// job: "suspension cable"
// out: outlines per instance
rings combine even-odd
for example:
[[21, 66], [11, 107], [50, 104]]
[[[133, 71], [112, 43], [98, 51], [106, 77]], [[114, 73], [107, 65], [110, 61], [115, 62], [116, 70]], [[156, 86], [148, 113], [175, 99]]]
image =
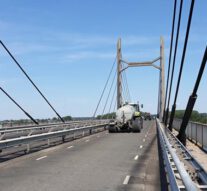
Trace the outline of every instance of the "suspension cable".
[[93, 115], [93, 117], [94, 119], [97, 112], [99, 106], [103, 96], [106, 88], [107, 86], [111, 75], [116, 62], [117, 56], [115, 58], [112, 66], [107, 79], [103, 89], [100, 97], [97, 105]]
[[[123, 80], [122, 81], [124, 89], [125, 92], [124, 92], [126, 96], [126, 101], [130, 101], [130, 95], [127, 81], [126, 72], [124, 69], [122, 72], [122, 78]], [[122, 65], [123, 67], [123, 62]]]
[[163, 117], [163, 123], [165, 119], [165, 113], [167, 98], [168, 89], [169, 79], [171, 64], [171, 60], [172, 48], [173, 44], [174, 32], [175, 16], [176, 16], [176, 8], [177, 0], [175, 0], [174, 3], [173, 18], [172, 26], [171, 37], [170, 48], [169, 57], [168, 66], [167, 81], [165, 96], [164, 106]]
[[182, 56], [179, 72], [177, 83], [176, 90], [175, 94], [174, 101], [172, 108], [170, 119], [169, 127], [171, 128], [172, 126], [175, 114], [177, 98], [179, 90], [180, 83], [182, 74], [183, 68], [186, 52], [188, 41], [189, 35], [191, 24], [193, 12], [194, 6], [194, 2], [196, 1], [192, 0], [191, 3], [191, 5], [188, 18], [187, 28], [185, 38], [183, 51]]
[[114, 100], [114, 99], [117, 86], [117, 84], [115, 84], [115, 85], [112, 97], [110, 104], [110, 106], [108, 112], [109, 114], [111, 111], [112, 104]]
[[50, 107], [55, 113], [58, 117], [64, 124], [65, 121], [64, 120], [58, 113], [51, 104], [48, 100], [43, 94], [40, 90], [32, 80], [23, 68], [15, 58], [12, 54], [7, 48], [4, 43], [0, 40], [0, 43], [2, 46], [6, 51], [15, 63], [23, 73], [30, 82], [35, 88], [47, 103]]
[[174, 52], [173, 63], [172, 67], [170, 85], [168, 97], [168, 101], [166, 113], [165, 124], [167, 124], [169, 111], [169, 107], [171, 95], [172, 86], [174, 75], [175, 62], [177, 53], [178, 40], [179, 38], [180, 26], [182, 11], [183, 0], [180, 1], [180, 6], [178, 20], [177, 29], [176, 36], [175, 47]]
[[124, 73], [125, 79], [124, 77], [126, 85], [129, 98], [130, 103], [131, 101], [131, 97], [128, 84], [126, 72], [124, 69]]
[[14, 104], [20, 109], [20, 110], [24, 112], [25, 115], [31, 119], [34, 123], [38, 125], [38, 122], [28, 113], [12, 98], [1, 86], [0, 89]]
[[109, 97], [111, 93], [112, 88], [114, 83], [117, 72], [115, 70], [115, 72], [111, 85], [109, 89], [109, 91], [104, 107], [102, 113], [102, 119], [105, 111], [105, 109], [108, 103]]
[[190, 119], [192, 113], [197, 97], [197, 92], [202, 76], [206, 65], [207, 59], [207, 46], [206, 46], [202, 61], [200, 67], [195, 84], [193, 90], [193, 91], [188, 100], [188, 102], [185, 111], [182, 121], [182, 122], [180, 126], [179, 133], [177, 136], [178, 138], [185, 147], [186, 145], [186, 128]]
[[117, 103], [117, 99], [115, 99], [114, 108], [113, 106], [113, 110], [115, 113]]
[[124, 82], [123, 72], [121, 75], [122, 75], [122, 89], [124, 101], [125, 103], [128, 99], [128, 95], [126, 89], [125, 82], [124, 84], [125, 80]]

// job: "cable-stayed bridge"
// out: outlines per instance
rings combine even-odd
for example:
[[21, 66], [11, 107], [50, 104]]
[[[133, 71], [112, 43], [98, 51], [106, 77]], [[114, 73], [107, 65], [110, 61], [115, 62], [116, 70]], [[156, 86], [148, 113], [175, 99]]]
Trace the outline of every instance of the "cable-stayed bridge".
[[[180, 24], [182, 15], [182, 8], [183, 0], [181, 0], [177, 10], [176, 0], [173, 11], [171, 40], [166, 79], [166, 88], [165, 84], [165, 57], [164, 38], [160, 37], [160, 54], [151, 60], [143, 62], [139, 61], [129, 62], [125, 59], [120, 38], [117, 43], [117, 53], [95, 109], [91, 118], [84, 120], [65, 121], [35, 83], [4, 43], [0, 41], [1, 46], [15, 64], [57, 116], [60, 122], [43, 124], [31, 116], [15, 99], [11, 94], [1, 87], [1, 92], [22, 111], [31, 120], [31, 124], [13, 127], [3, 126], [0, 130], [0, 190], [19, 190], [23, 191], [34, 190], [78, 190], [150, 190], [207, 190], [207, 159], [206, 155], [207, 149], [207, 125], [191, 122], [190, 117], [197, 98], [197, 92], [205, 68], [207, 57], [207, 49], [203, 50], [203, 57], [198, 62], [199, 71], [182, 119], [175, 119], [175, 113], [178, 94], [183, 94], [179, 88], [185, 60], [195, 0], [191, 1], [182, 55], [181, 63], [176, 62], [177, 48], [179, 41]], [[154, 67], [159, 74], [157, 112], [156, 117], [146, 121], [142, 115], [143, 129], [138, 133], [121, 132], [113, 133], [108, 132], [109, 126], [116, 125], [116, 118], [113, 112], [120, 108], [125, 104], [131, 102], [131, 97], [127, 79], [126, 70], [134, 67]], [[176, 93], [172, 95], [172, 89], [174, 77], [174, 70], [176, 63], [180, 68], [176, 85]], [[194, 142], [194, 147], [200, 150], [201, 154], [198, 159], [195, 153], [191, 153], [188, 144]], [[170, 97], [175, 99], [170, 110]], [[102, 99], [106, 94], [106, 100]], [[176, 24], [176, 14], [178, 19]], [[103, 108], [100, 108], [102, 102]]]

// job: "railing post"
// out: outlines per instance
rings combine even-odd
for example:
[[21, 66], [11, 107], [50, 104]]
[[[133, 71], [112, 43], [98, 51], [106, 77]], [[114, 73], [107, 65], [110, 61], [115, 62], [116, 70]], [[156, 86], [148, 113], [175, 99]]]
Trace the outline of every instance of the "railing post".
[[65, 142], [65, 135], [63, 135], [62, 138], [62, 142]]
[[27, 144], [27, 148], [26, 153], [29, 153], [30, 151], [30, 144]]
[[197, 135], [197, 124], [195, 124], [196, 128], [196, 146], [197, 144], [197, 138], [198, 140]]
[[204, 125], [202, 125], [202, 150], [204, 148], [203, 145], [203, 131]]

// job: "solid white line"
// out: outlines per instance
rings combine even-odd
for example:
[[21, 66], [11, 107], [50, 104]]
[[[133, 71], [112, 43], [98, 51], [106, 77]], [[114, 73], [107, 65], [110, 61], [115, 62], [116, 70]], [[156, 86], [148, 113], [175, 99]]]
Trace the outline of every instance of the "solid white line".
[[73, 148], [75, 146], [70, 146], [68, 147], [66, 148], [68, 149]]
[[130, 177], [131, 176], [127, 175], [124, 180], [123, 184], [125, 185], [128, 184]]
[[137, 160], [139, 156], [137, 154], [134, 158], [134, 160]]
[[36, 159], [37, 161], [43, 159], [47, 157], [48, 156], [43, 156], [41, 157], [40, 157]]
[[144, 146], [140, 145], [140, 149]]

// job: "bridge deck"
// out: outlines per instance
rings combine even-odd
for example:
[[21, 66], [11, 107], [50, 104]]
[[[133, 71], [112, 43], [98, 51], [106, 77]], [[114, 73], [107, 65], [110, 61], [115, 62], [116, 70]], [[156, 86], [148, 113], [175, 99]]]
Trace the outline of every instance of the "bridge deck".
[[35, 190], [54, 191], [58, 190], [65, 191], [69, 190], [74, 191], [91, 190], [89, 191], [114, 190], [160, 190], [160, 185], [159, 162], [157, 147], [157, 142], [155, 122], [150, 122], [148, 121], [144, 123], [144, 128], [141, 133], [129, 133], [107, 134], [104, 132], [59, 146], [28, 155], [15, 159], [9, 161], [0, 165], [0, 187], [2, 191], [12, 190], [19, 191], [31, 191]]

